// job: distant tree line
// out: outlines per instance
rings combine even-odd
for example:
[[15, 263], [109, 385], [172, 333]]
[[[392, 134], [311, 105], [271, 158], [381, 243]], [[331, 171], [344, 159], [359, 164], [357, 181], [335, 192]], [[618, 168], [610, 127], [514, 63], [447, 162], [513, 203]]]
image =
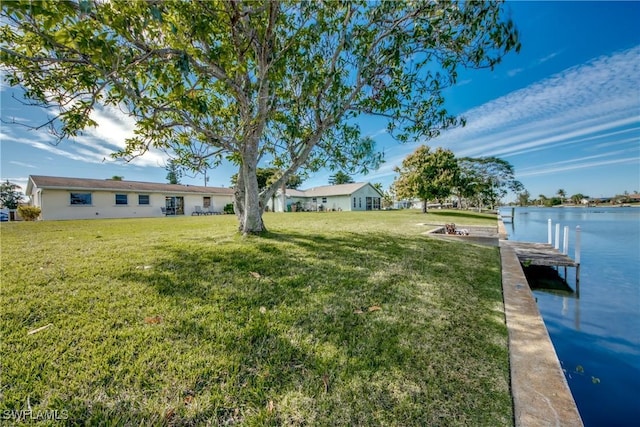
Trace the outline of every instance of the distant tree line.
[[537, 198], [532, 199], [530, 194], [526, 190], [518, 194], [518, 205], [523, 206], [541, 206], [550, 207], [565, 204], [581, 205], [585, 200], [587, 204], [610, 203], [615, 204], [618, 203], [631, 203], [638, 200], [631, 198], [631, 194], [638, 194], [638, 190], [632, 193], [625, 191], [621, 194], [617, 194], [613, 196], [601, 198], [593, 198], [587, 195], [580, 193], [578, 193], [568, 196], [564, 189], [559, 189], [554, 195], [549, 197], [543, 194], [539, 194]]
[[514, 178], [514, 168], [508, 161], [495, 157], [470, 158], [470, 157], [456, 158], [451, 150], [440, 148], [434, 150], [423, 144], [416, 151], [405, 158], [400, 166], [394, 170], [399, 174], [392, 186], [392, 190], [398, 199], [418, 199], [422, 201], [422, 209], [426, 214], [429, 201], [442, 202], [451, 196], [457, 197], [457, 206], [461, 208], [473, 206], [480, 208], [487, 207], [494, 207], [509, 191], [518, 192], [523, 190], [523, 185]]

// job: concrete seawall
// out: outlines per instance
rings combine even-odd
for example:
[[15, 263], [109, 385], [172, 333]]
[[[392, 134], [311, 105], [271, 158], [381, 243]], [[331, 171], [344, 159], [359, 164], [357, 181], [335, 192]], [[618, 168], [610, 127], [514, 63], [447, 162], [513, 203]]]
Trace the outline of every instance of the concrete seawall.
[[584, 426], [544, 323], [515, 252], [501, 242], [507, 237], [503, 222], [498, 220], [498, 231], [501, 241], [500, 248], [502, 268], [502, 283], [507, 329], [508, 327], [511, 380], [515, 422], [516, 427], [545, 426]]

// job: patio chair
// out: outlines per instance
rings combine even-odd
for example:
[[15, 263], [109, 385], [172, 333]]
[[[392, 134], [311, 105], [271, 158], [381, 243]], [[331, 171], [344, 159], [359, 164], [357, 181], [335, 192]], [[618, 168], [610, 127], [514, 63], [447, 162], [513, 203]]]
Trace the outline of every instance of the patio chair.
[[167, 216], [167, 211], [166, 207], [161, 207], [161, 211], [163, 215]]
[[195, 206], [195, 210], [192, 212], [192, 216], [195, 215], [203, 215], [207, 213], [201, 209], [203, 208], [200, 206]]
[[456, 229], [456, 227], [454, 223], [450, 223], [452, 224], [445, 224], [445, 228], [446, 234], [461, 235], [469, 235], [469, 231], [466, 229]]

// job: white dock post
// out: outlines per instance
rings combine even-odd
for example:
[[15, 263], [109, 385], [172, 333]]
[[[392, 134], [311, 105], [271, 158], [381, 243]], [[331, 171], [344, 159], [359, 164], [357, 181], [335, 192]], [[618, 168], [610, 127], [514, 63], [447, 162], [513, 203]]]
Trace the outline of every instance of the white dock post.
[[568, 253], [569, 239], [569, 226], [565, 226], [564, 228], [563, 245], [563, 249], [562, 253], [565, 255], [569, 254]]
[[575, 262], [580, 265], [580, 250], [581, 234], [581, 230], [580, 225], [576, 226], [576, 235], [575, 240], [576, 238], [575, 247]]
[[548, 222], [548, 242], [547, 242], [550, 246], [552, 243], [552, 221], [549, 217]]
[[576, 295], [578, 299], [580, 296], [580, 257], [581, 235], [581, 229], [579, 225], [576, 228], [575, 256], [576, 270]]
[[559, 250], [560, 245], [559, 247], [560, 229], [560, 225], [561, 224], [557, 223], [555, 229], [555, 243], [554, 248], [557, 250]]

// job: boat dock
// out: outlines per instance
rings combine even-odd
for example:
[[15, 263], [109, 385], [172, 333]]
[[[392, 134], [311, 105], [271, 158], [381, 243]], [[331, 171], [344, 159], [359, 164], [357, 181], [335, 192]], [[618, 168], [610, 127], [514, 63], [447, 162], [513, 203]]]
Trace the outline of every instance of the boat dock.
[[515, 207], [514, 209], [512, 206], [510, 215], [508, 214], [503, 214], [499, 209], [498, 212], [498, 219], [503, 222], [509, 222], [513, 223], [515, 215]]
[[539, 266], [560, 267], [564, 267], [564, 278], [567, 279], [567, 267], [576, 267], [576, 293], [579, 298], [580, 290], [580, 251], [581, 231], [579, 226], [576, 227], [575, 240], [575, 260], [568, 255], [569, 249], [569, 227], [565, 226], [562, 247], [560, 251], [560, 234], [561, 236], [560, 224], [555, 224], [555, 244], [552, 245], [554, 235], [551, 219], [548, 219], [548, 236], [547, 243], [510, 241], [502, 220], [498, 221], [498, 229], [500, 237], [500, 244], [512, 248], [521, 264], [525, 266], [532, 265]]
[[527, 265], [553, 266], [578, 267], [578, 263], [549, 244], [541, 243], [510, 241], [503, 242], [512, 247], [521, 263]]
[[564, 267], [564, 278], [567, 279], [567, 267], [576, 267], [576, 294], [579, 299], [580, 291], [580, 268], [579, 255], [576, 256], [578, 260], [574, 260], [566, 254], [561, 252], [550, 244], [546, 243], [522, 242], [516, 241], [502, 240], [501, 245], [507, 246], [513, 249], [520, 263], [524, 266], [535, 265], [535, 266]]

